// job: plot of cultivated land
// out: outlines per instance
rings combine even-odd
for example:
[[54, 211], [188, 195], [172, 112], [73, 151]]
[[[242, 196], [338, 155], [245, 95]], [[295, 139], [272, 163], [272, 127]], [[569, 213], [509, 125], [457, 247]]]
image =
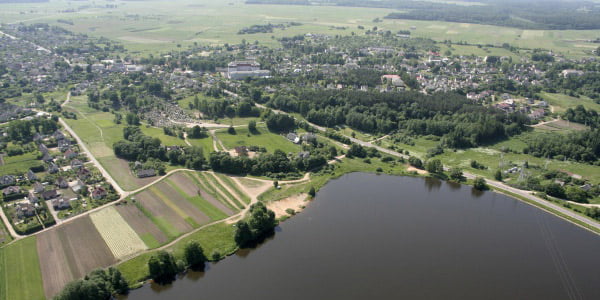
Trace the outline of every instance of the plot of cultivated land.
[[245, 204], [249, 204], [250, 202], [250, 198], [244, 192], [240, 190], [240, 188], [236, 182], [230, 177], [222, 174], [215, 173], [215, 174], [219, 180], [220, 179], [222, 183], [224, 183], [226, 188], [228, 188], [231, 193], [239, 200], [244, 202]]
[[208, 216], [213, 221], [219, 220], [227, 217], [227, 214], [217, 208], [201, 197], [198, 191], [198, 187], [189, 179], [183, 174], [188, 172], [180, 172], [176, 174], [169, 177], [168, 181], [172, 188], [199, 210]]
[[30, 237], [16, 242], [0, 249], [0, 299], [14, 300], [31, 300], [45, 299], [41, 273], [36, 245], [36, 237]]
[[194, 174], [189, 176], [200, 185], [201, 191], [201, 196], [207, 200], [210, 198], [205, 198], [209, 196], [221, 203], [228, 208], [234, 212], [238, 211], [237, 207], [236, 207], [231, 203], [225, 199], [219, 194], [216, 192], [215, 188], [205, 176], [201, 171], [197, 173], [192, 173]]
[[200, 225], [208, 223], [211, 219], [209, 217], [197, 208], [182, 195], [172, 187], [170, 181], [164, 180], [154, 186], [166, 197], [162, 198], [166, 201], [172, 202], [187, 217], [191, 217], [196, 223]]
[[159, 177], [138, 178], [134, 176], [131, 172], [127, 161], [113, 156], [103, 157], [98, 159], [103, 166], [119, 184], [123, 189], [129, 191], [137, 189], [142, 187], [155, 181]]
[[123, 205], [117, 205], [116, 208], [120, 215], [122, 216], [141, 238], [149, 248], [154, 248], [167, 242], [169, 240], [164, 233], [134, 205], [130, 204], [125, 204]]
[[559, 120], [555, 121], [549, 122], [539, 126], [534, 127], [540, 129], [552, 131], [581, 131], [589, 129], [590, 128], [582, 124], [567, 121], [563, 120]]
[[147, 190], [138, 194], [136, 197], [144, 208], [151, 214], [157, 218], [162, 223], [157, 225], [168, 228], [171, 234], [175, 231], [175, 236], [191, 230], [192, 226], [188, 223], [172, 209], [163, 202], [159, 196], [149, 190]]
[[205, 172], [203, 175], [207, 178], [214, 187], [217, 193], [219, 194], [231, 203], [236, 207], [242, 210], [245, 206], [241, 203], [242, 201], [240, 200], [232, 194], [228, 188], [222, 184], [215, 174], [210, 172]]
[[80, 278], [94, 269], [107, 267], [115, 263], [116, 259], [102, 237], [96, 229], [89, 216], [76, 219], [71, 222], [40, 234], [37, 237], [37, 248], [40, 255], [40, 263], [42, 274], [44, 281], [44, 289], [47, 299], [55, 295], [63, 288], [66, 283], [75, 279]]
[[224, 203], [229, 207], [237, 211], [243, 206], [237, 204], [233, 201], [231, 197], [226, 194], [223, 189], [216, 181], [212, 174], [205, 172], [200, 172], [195, 174], [203, 185], [211, 194]]
[[91, 214], [90, 213], [90, 218], [98, 231], [105, 241], [114, 256], [118, 259], [122, 259], [133, 254], [147, 249], [145, 244], [136, 233], [122, 217], [113, 206], [111, 206]]
[[224, 213], [229, 216], [233, 215], [235, 212], [234, 210], [227, 206], [222, 202], [218, 200], [212, 195], [208, 193], [206, 189], [202, 187], [197, 177], [192, 174], [187, 173], [183, 179], [190, 179], [196, 182], [197, 186], [197, 193], [199, 193], [200, 197], [205, 200], [213, 206], [217, 208]]

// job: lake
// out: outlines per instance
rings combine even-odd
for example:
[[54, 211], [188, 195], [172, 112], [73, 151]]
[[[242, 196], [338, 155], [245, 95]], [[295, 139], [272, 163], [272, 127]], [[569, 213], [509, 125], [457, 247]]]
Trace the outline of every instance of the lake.
[[256, 249], [242, 250], [220, 262], [208, 265], [206, 272], [193, 272], [167, 286], [147, 285], [130, 293], [129, 300], [168, 299], [375, 299], [600, 299], [600, 237], [539, 209], [509, 197], [491, 192], [477, 192], [470, 187], [431, 179], [353, 173], [332, 181], [319, 191], [316, 199], [300, 214], [281, 224], [275, 236]]

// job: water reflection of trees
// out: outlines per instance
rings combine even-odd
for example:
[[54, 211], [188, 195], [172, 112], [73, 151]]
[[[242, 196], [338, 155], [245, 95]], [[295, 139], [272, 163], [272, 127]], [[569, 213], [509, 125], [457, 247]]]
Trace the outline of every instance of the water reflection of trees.
[[441, 189], [442, 181], [436, 178], [426, 177], [425, 180], [425, 186], [427, 187], [428, 191], [437, 190]]

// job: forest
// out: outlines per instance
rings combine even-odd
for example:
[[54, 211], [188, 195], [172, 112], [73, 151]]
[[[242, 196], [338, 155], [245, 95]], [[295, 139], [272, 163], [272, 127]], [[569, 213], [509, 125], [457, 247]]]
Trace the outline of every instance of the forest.
[[439, 93], [427, 95], [416, 92], [386, 93], [350, 91], [324, 91], [308, 89], [299, 89], [286, 93], [277, 93], [266, 104], [270, 107], [300, 114], [310, 122], [327, 127], [346, 125], [365, 132], [386, 134], [398, 130], [405, 130], [414, 135], [434, 135], [443, 137], [444, 145], [453, 148], [467, 148], [497, 141], [522, 132], [530, 121], [525, 115], [517, 113], [507, 114], [498, 110], [474, 104], [463, 96], [455, 93]]

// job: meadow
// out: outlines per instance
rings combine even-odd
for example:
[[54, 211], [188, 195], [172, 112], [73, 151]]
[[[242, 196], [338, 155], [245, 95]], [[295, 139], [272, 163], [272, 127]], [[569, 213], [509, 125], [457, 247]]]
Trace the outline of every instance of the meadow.
[[226, 147], [231, 150], [238, 146], [258, 146], [265, 147], [269, 153], [273, 153], [275, 150], [279, 149], [287, 153], [291, 152], [295, 153], [301, 150], [300, 146], [292, 143], [283, 136], [269, 132], [265, 125], [257, 125], [257, 132], [253, 133], [250, 133], [247, 127], [243, 127], [235, 128], [235, 134], [229, 134], [226, 129], [217, 130], [216, 134], [217, 138], [222, 141], [225, 146]]
[[554, 113], [561, 113], [565, 112], [569, 108], [573, 108], [578, 105], [582, 105], [587, 109], [592, 109], [600, 112], [600, 105], [591, 99], [585, 96], [582, 96], [578, 98], [562, 94], [542, 92], [540, 93], [540, 97], [548, 102], [554, 109]]
[[0, 249], [0, 299], [30, 299], [32, 300], [45, 299], [38, 256], [36, 249], [36, 237], [30, 237], [16, 242]]
[[[114, 39], [124, 44], [129, 51], [140, 54], [159, 53], [189, 46], [195, 43], [209, 45], [258, 41], [267, 46], [279, 46], [275, 38], [310, 33], [334, 35], [348, 35], [362, 32], [358, 26], [369, 29], [375, 26], [386, 31], [411, 30], [414, 37], [426, 37], [440, 41], [447, 40], [496, 45], [506, 43], [525, 48], [543, 48], [561, 52], [569, 56], [579, 56], [587, 54], [598, 46], [587, 41], [598, 38], [600, 30], [572, 31], [530, 30], [484, 25], [457, 23], [388, 19], [382, 18], [395, 10], [388, 9], [321, 6], [268, 5], [246, 5], [243, 0], [219, 1], [204, 0], [154, 1], [139, 1], [117, 2], [117, 8], [93, 7], [78, 10], [80, 3], [60, 0], [47, 3], [27, 4], [0, 4], [0, 21], [5, 22], [23, 22], [27, 23], [44, 22], [59, 25], [73, 31]], [[284, 30], [276, 29], [271, 33], [237, 34], [239, 30], [252, 25], [298, 22], [303, 25], [289, 27]], [[477, 54], [481, 50], [472, 48], [456, 50], [464, 54]], [[62, 19], [72, 21], [73, 25], [57, 22]], [[76, 9], [71, 13], [59, 12], [67, 9]], [[377, 17], [383, 21], [374, 22]]]

